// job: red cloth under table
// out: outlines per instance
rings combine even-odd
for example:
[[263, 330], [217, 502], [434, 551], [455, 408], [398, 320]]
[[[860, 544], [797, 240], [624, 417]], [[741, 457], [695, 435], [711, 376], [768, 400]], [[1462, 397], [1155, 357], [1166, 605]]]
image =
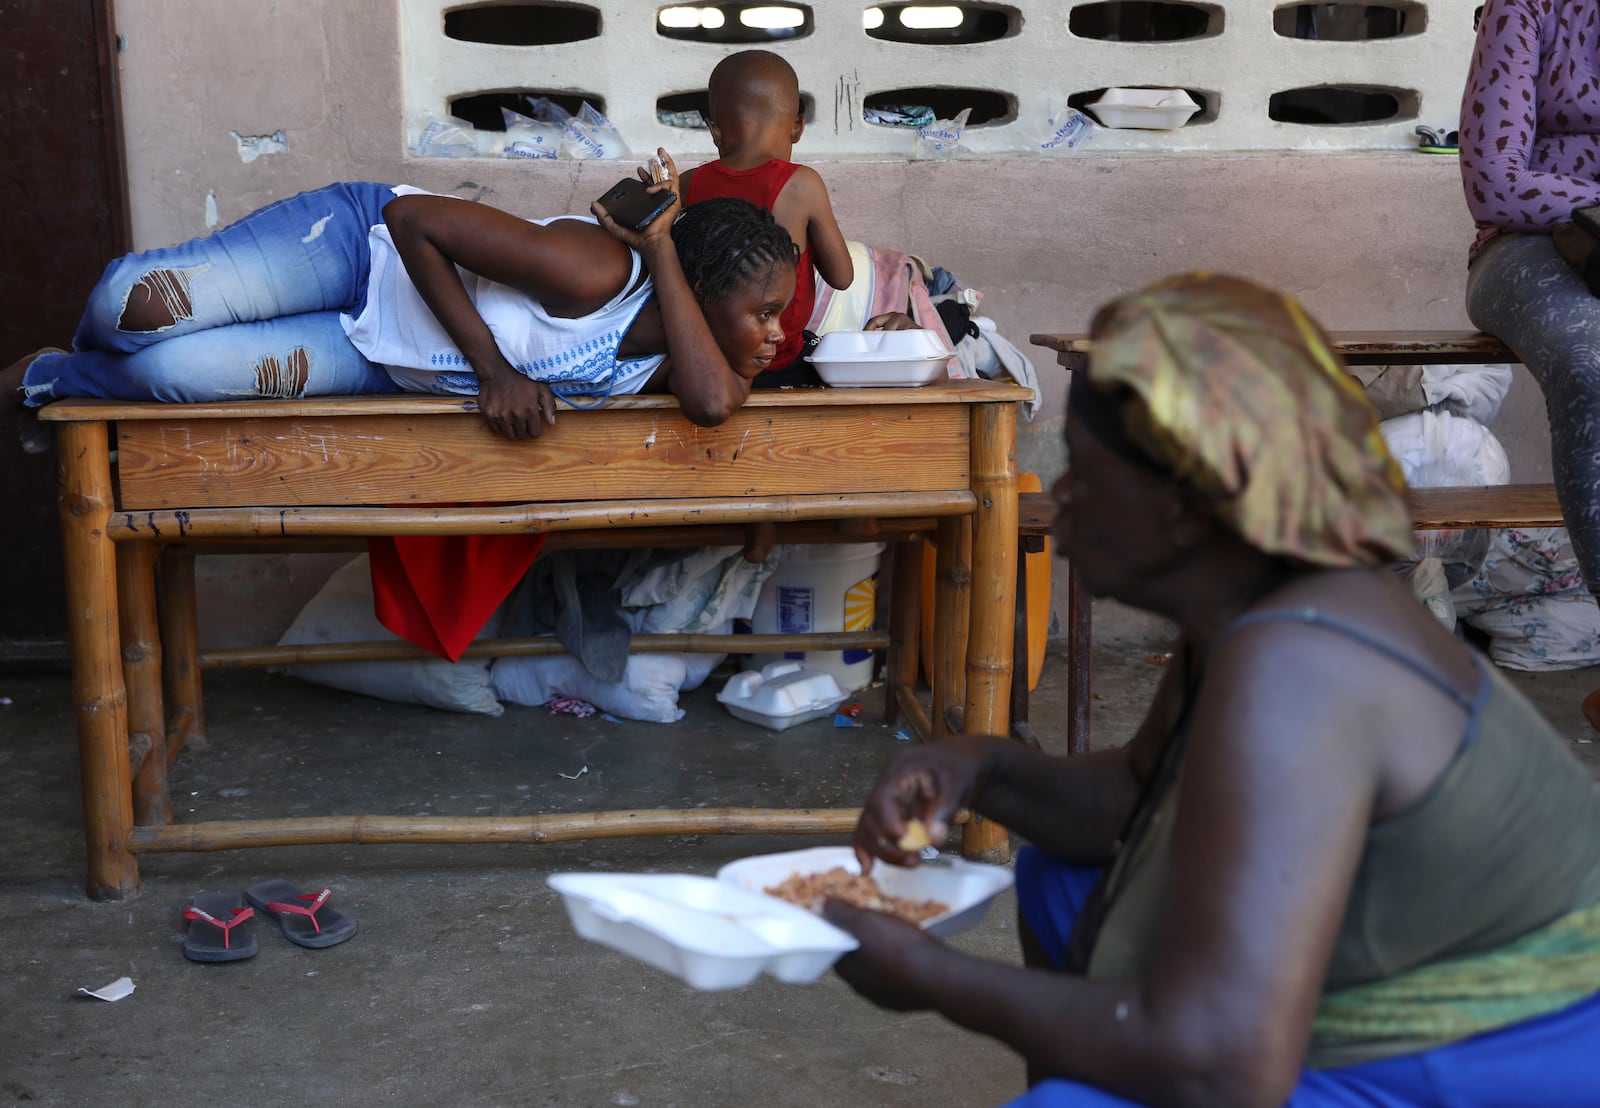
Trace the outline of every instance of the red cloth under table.
[[455, 662], [531, 567], [544, 541], [544, 534], [379, 537], [369, 539], [369, 558], [376, 616], [385, 627], [416, 645]]

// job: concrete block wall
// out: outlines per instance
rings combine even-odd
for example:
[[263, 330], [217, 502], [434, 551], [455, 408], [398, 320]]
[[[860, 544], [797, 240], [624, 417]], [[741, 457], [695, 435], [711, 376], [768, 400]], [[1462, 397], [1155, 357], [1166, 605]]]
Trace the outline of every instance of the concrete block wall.
[[[811, 0], [812, 32], [773, 45], [793, 64], [816, 108], [808, 130], [807, 155], [814, 158], [916, 157], [920, 148], [914, 133], [862, 122], [862, 101], [875, 92], [926, 86], [993, 90], [1015, 103], [1011, 119], [966, 130], [961, 157], [1037, 155], [1046, 119], [1076, 93], [1118, 86], [1167, 86], [1201, 91], [1208, 105], [1188, 126], [1169, 132], [1100, 128], [1085, 150], [1159, 152], [1413, 149], [1416, 122], [1453, 127], [1473, 34], [1474, 0], [1393, 0], [1387, 5], [1406, 16], [1402, 35], [1368, 42], [1288, 38], [1275, 30], [1274, 11], [1291, 5], [1258, 0], [1211, 0], [1171, 4], [1205, 13], [1205, 31], [1193, 38], [1163, 42], [1106, 41], [1081, 37], [1070, 30], [1072, 12], [1101, 1], [1024, 0], [967, 5], [1001, 10], [1010, 20], [1011, 33], [993, 41], [964, 45], [933, 45], [886, 41], [864, 32], [862, 0]], [[599, 94], [612, 121], [636, 152], [662, 146], [696, 157], [715, 156], [706, 133], [658, 124], [655, 103], [660, 96], [703, 90], [711, 65], [737, 47], [664, 38], [657, 32], [658, 5], [617, 0], [581, 4], [599, 14], [599, 37], [556, 45], [512, 46], [455, 41], [443, 34], [444, 12], [465, 6], [436, 0], [402, 0], [405, 94], [413, 143], [427, 118], [443, 117], [452, 98], [479, 92], [533, 88]], [[1401, 104], [1397, 118], [1369, 123], [1322, 125], [1273, 121], [1267, 108], [1274, 92], [1322, 86], [1389, 90]], [[1368, 5], [1317, 4], [1325, 21]]]
[[[1200, 267], [1236, 272], [1294, 292], [1329, 328], [1462, 327], [1466, 248], [1472, 235], [1454, 159], [1416, 153], [1411, 121], [1358, 129], [1368, 145], [1335, 149], [1291, 143], [1267, 149], [1260, 113], [1240, 107], [1277, 86], [1250, 57], [1271, 47], [1289, 59], [1271, 62], [1293, 86], [1313, 83], [1298, 55], [1332, 58], [1322, 76], [1345, 83], [1344, 58], [1387, 86], [1415, 87], [1432, 125], [1451, 124], [1470, 49], [1471, 2], [1447, 0], [1426, 4], [1429, 50], [1407, 38], [1379, 43], [1302, 43], [1263, 35], [1266, 0], [1225, 0], [1219, 39], [1157, 46], [1090, 42], [1065, 35], [1068, 3], [1021, 3], [1021, 33], [996, 45], [1010, 52], [959, 73], [977, 87], [1069, 91], [1117, 81], [1163, 83], [1161, 72], [1106, 69], [1117, 45], [1154, 59], [1190, 57], [1181, 83], [1216, 83], [1235, 70], [1247, 96], [1225, 87], [1215, 122], [1139, 140], [1167, 144], [1237, 127], [1236, 147], [1114, 149], [1104, 132], [1066, 157], [997, 149], [950, 161], [921, 160], [892, 145], [885, 129], [831, 131], [820, 118], [795, 151], [822, 173], [847, 236], [921, 255], [985, 294], [983, 312], [1034, 358], [1047, 393], [1043, 412], [1020, 436], [1019, 459], [1048, 483], [1063, 467], [1059, 425], [1065, 381], [1048, 354], [1027, 344], [1030, 333], [1082, 329], [1103, 300], [1175, 271]], [[481, 199], [527, 217], [581, 211], [635, 163], [418, 158], [410, 153], [413, 107], [483, 90], [550, 87], [550, 61], [507, 68], [496, 47], [463, 78], [456, 47], [438, 45], [434, 64], [419, 60], [419, 26], [439, 40], [440, 0], [280, 0], [270, 5], [215, 4], [202, 0], [118, 0], [119, 62], [135, 245], [146, 248], [187, 238], [295, 191], [342, 179], [398, 181]], [[654, 103], [663, 92], [700, 88], [719, 50], [684, 47], [644, 32], [649, 6], [612, 0], [600, 5], [607, 32], [633, 35], [629, 49], [599, 55], [581, 43], [562, 47], [564, 72], [581, 88], [605, 92], [608, 109], [636, 151], [655, 142]], [[326, 565], [210, 558], [202, 564], [204, 637], [217, 646], [270, 639], [288, 624]], [[954, 82], [880, 49], [883, 44], [830, 29], [861, 18], [859, 1], [811, 0], [816, 25], [839, 38], [789, 44], [821, 117], [831, 118], [832, 89], [810, 74], [848, 39], [863, 52], [850, 66], [862, 90]], [[1537, 389], [1521, 374], [1495, 428], [1511, 454], [1517, 480], [1539, 480], [1548, 473], [1548, 446]], [[690, 165], [710, 153], [702, 137], [673, 131], [671, 149]], [[251, 158], [250, 138], [282, 132], [284, 150]], [[1391, 71], [1398, 56], [1417, 64], [1415, 80]], [[1231, 33], [1254, 45], [1222, 58]], [[1026, 45], [1049, 31], [1059, 50]]]

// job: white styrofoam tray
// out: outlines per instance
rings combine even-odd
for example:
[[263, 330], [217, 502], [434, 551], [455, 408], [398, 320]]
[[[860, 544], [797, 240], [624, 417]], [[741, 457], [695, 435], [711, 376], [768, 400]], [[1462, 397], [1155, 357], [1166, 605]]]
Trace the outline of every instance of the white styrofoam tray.
[[1199, 109], [1199, 105], [1182, 89], [1107, 88], [1098, 101], [1087, 105], [1104, 126], [1112, 128], [1168, 130], [1182, 127]]
[[[926, 864], [912, 868], [898, 867], [879, 861], [870, 872], [884, 894], [905, 898], [939, 901], [949, 906], [947, 911], [923, 922], [922, 928], [945, 938], [965, 930], [981, 922], [994, 898], [1014, 883], [1014, 876], [1008, 868], [943, 857], [937, 864]], [[851, 873], [860, 873], [859, 864], [851, 847], [822, 847], [754, 856], [728, 863], [719, 870], [716, 878], [746, 892], [761, 893], [797, 873], [822, 873], [839, 866]]]
[[831, 714], [846, 698], [832, 674], [794, 660], [779, 660], [756, 670], [742, 671], [729, 678], [716, 698], [737, 718], [776, 730], [781, 730]]
[[926, 328], [896, 331], [835, 331], [821, 336], [810, 357], [811, 362], [824, 382], [835, 387], [875, 387], [916, 386], [945, 378], [951, 353], [936, 333]]
[[786, 984], [816, 981], [841, 955], [858, 947], [856, 939], [797, 906], [757, 893], [749, 893], [716, 878], [683, 874], [566, 873], [549, 875], [546, 882], [562, 896], [574, 928], [581, 937], [618, 950], [677, 977], [697, 989], [709, 991], [744, 986], [765, 971]]

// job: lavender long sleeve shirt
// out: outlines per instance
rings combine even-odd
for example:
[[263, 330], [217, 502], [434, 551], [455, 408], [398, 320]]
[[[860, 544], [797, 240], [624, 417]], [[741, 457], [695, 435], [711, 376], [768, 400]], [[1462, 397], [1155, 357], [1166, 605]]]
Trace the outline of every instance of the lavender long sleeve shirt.
[[1460, 164], [1467, 203], [1479, 229], [1468, 258], [1474, 257], [1488, 241], [1503, 231], [1540, 232], [1570, 218], [1573, 209], [1600, 203], [1600, 0], [1490, 0], [1485, 4], [1462, 103], [1460, 123]]

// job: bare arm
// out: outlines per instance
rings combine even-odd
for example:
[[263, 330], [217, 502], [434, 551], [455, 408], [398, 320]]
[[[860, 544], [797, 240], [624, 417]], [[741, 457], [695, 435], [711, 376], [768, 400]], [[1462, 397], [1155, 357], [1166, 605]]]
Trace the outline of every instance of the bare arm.
[[1280, 626], [1241, 634], [1226, 645], [1227, 659], [1217, 659], [1195, 713], [1172, 841], [1170, 894], [1149, 973], [1142, 981], [1094, 981], [974, 959], [875, 914], [829, 906], [828, 917], [862, 937], [862, 950], [840, 962], [840, 971], [860, 992], [896, 1007], [933, 1007], [958, 1023], [1006, 1042], [1029, 1060], [1031, 1070], [1077, 1079], [1144, 1104], [1278, 1106], [1288, 1098], [1302, 1064], [1323, 977], [1372, 817], [1382, 736], [1359, 684], [1371, 675], [1329, 681], [1328, 659], [1360, 672], [1362, 659], [1322, 652], [1309, 660], [1288, 637], [1308, 632]]
[[[639, 252], [653, 280], [669, 357], [667, 388], [678, 397], [684, 416], [700, 426], [715, 426], [725, 421], [747, 401], [752, 383], [734, 371], [715, 340], [702, 310], [682, 270], [669, 229], [681, 208], [680, 197], [660, 216], [637, 233], [617, 224], [597, 202], [591, 209], [609, 234]], [[676, 165], [664, 149], [657, 152], [676, 180]], [[653, 184], [652, 193], [669, 186]]]
[[409, 276], [428, 307], [466, 359], [479, 380], [479, 405], [490, 428], [510, 439], [537, 437], [541, 421], [554, 422], [554, 399], [547, 387], [520, 374], [507, 360], [468, 295], [457, 267], [525, 292], [554, 314], [576, 317], [597, 309], [621, 291], [633, 267], [625, 247], [596, 227], [574, 220], [542, 227], [482, 204], [442, 196], [408, 195], [389, 201], [382, 214]]
[[1534, 169], [1531, 165], [1540, 142], [1559, 142], [1562, 156], [1579, 164], [1600, 152], [1600, 138], [1593, 133], [1562, 134], [1556, 139], [1540, 139], [1538, 129], [1541, 97], [1548, 95], [1540, 69], [1540, 18], [1535, 0], [1489, 0], [1484, 9], [1462, 101], [1460, 121], [1460, 166], [1467, 203], [1475, 220], [1516, 231], [1543, 231], [1570, 217], [1572, 210], [1600, 203], [1600, 184], [1592, 179], [1592, 168], [1582, 175]]
[[847, 289], [854, 281], [853, 265], [846, 242], [833, 213], [830, 197], [823, 178], [808, 166], [799, 166], [779, 196], [778, 206], [787, 208], [791, 202], [797, 207], [804, 222], [806, 240], [812, 252], [814, 265], [824, 280], [835, 289]]
[[956, 810], [964, 806], [998, 822], [1052, 854], [1079, 864], [1105, 864], [1177, 719], [1182, 691], [1181, 661], [1168, 666], [1141, 728], [1124, 747], [1058, 758], [998, 737], [962, 737], [935, 745], [914, 747], [894, 759], [868, 797], [855, 834], [855, 849], [865, 867], [874, 856], [899, 865], [916, 865], [916, 853], [897, 846], [911, 818], [921, 820], [935, 843], [943, 843]]

